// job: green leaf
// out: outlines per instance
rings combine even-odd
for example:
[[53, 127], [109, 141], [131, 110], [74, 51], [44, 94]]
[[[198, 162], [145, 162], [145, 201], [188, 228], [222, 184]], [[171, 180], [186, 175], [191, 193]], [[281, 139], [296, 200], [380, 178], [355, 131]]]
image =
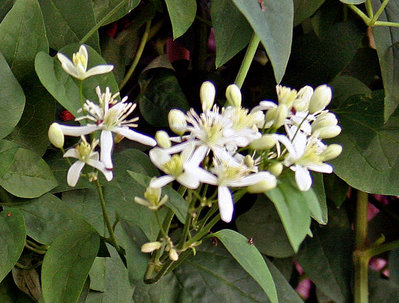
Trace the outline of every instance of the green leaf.
[[0, 140], [6, 136], [11, 133], [14, 128], [17, 124], [21, 117], [24, 109], [25, 103], [25, 96], [23, 91], [17, 80], [15, 78], [2, 54], [0, 52], [0, 88], [1, 86], [0, 95]]
[[26, 93], [26, 103], [24, 111], [20, 120], [11, 134], [6, 139], [16, 143], [21, 147], [31, 150], [39, 155], [43, 155], [46, 151], [49, 144], [48, 131], [49, 126], [54, 120], [56, 103], [54, 99], [40, 83], [40, 82], [35, 73], [31, 79], [27, 79], [24, 82], [24, 86]]
[[252, 238], [259, 251], [266, 255], [278, 258], [283, 258], [291, 256], [295, 254], [288, 240], [286, 233], [276, 210], [272, 203], [263, 195], [259, 195], [255, 203], [249, 211], [238, 217], [236, 221], [238, 231], [247, 237]]
[[306, 197], [309, 209], [313, 218], [320, 224], [327, 224], [328, 220], [328, 211], [325, 191], [323, 178], [323, 174], [312, 172], [313, 181], [312, 188], [304, 193]]
[[[57, 185], [56, 181], [50, 169], [43, 159], [35, 153], [29, 150], [16, 147], [4, 149], [3, 151], [0, 147], [0, 162], [4, 161], [5, 168], [1, 169], [0, 167], [0, 186], [15, 196], [25, 198], [34, 198], [40, 196], [53, 188]], [[9, 143], [2, 141], [2, 147], [11, 145]]]
[[[133, 303], [141, 303], [145, 302], [152, 303], [177, 302], [183, 299], [178, 295], [181, 290], [180, 281], [176, 278], [174, 274], [169, 274], [164, 277], [157, 283], [148, 285], [141, 281], [138, 283], [134, 291], [133, 298]], [[185, 278], [181, 281], [185, 282]], [[180, 302], [186, 302], [185, 300]], [[201, 302], [197, 300], [196, 302]], [[198, 294], [201, 295], [201, 293]]]
[[252, 29], [245, 18], [237, 8], [233, 4], [231, 0], [220, 0], [211, 2], [211, 13], [212, 23], [215, 32], [216, 50], [216, 63], [215, 61], [216, 68], [218, 68], [227, 62], [246, 46], [249, 42], [252, 35]]
[[43, 297], [46, 302], [72, 303], [77, 302], [91, 267], [99, 249], [100, 239], [98, 235], [91, 230], [77, 230], [63, 234], [56, 238], [45, 255], [42, 267], [42, 287]]
[[178, 108], [184, 111], [188, 110], [189, 107], [185, 96], [173, 71], [163, 68], [152, 69], [140, 75], [139, 82], [141, 90], [138, 100], [140, 111], [146, 121], [152, 125], [157, 127], [168, 126], [168, 114], [171, 109]]
[[365, 0], [339, 0], [343, 3], [348, 4], [352, 4], [356, 5], [361, 4], [367, 1]]
[[0, 23], [12, 7], [15, 1], [13, 0], [3, 0], [0, 4]]
[[[177, 192], [169, 186], [162, 187], [162, 195], [168, 195], [168, 200], [166, 204], [175, 214], [180, 221], [180, 222], [184, 223], [188, 209], [188, 205], [186, 200]], [[128, 170], [129, 175], [138, 183], [143, 186], [143, 191], [141, 197], [143, 197], [144, 191], [149, 185], [151, 178], [147, 176], [137, 173]]]
[[323, 176], [326, 192], [326, 194], [327, 198], [334, 202], [334, 204], [338, 207], [340, 207], [345, 200], [347, 196], [349, 190], [349, 186], [341, 179], [339, 178], [334, 174], [324, 174]]
[[321, 6], [326, 0], [295, 0], [294, 3], [294, 26], [301, 24], [302, 22], [313, 15]]
[[348, 99], [339, 106], [335, 111], [338, 116], [342, 129], [342, 134], [333, 140], [343, 146], [343, 152], [338, 158], [332, 161], [337, 175], [344, 180], [351, 186], [366, 192], [393, 195], [399, 194], [399, 190], [396, 181], [399, 177], [398, 172], [399, 164], [397, 151], [399, 147], [399, 116], [393, 116], [385, 125], [383, 117], [383, 95], [382, 91], [376, 91], [371, 94], [365, 95], [357, 95]]
[[294, 14], [293, 9], [293, 0], [279, 0], [281, 1], [267, 0], [264, 1], [265, 9], [263, 13], [257, 0], [232, 0], [237, 8], [239, 9], [246, 18], [256, 34], [257, 34], [266, 50], [269, 58], [272, 64], [276, 81], [279, 83], [283, 78], [291, 51], [293, 23], [293, 18]]
[[254, 245], [249, 244], [247, 238], [240, 234], [232, 230], [224, 229], [213, 234], [213, 236], [217, 237], [242, 267], [253, 277], [266, 293], [272, 303], [278, 301], [276, 288], [270, 272], [262, 256]]
[[[96, 21], [104, 25], [114, 22], [121, 18], [127, 14], [132, 10], [137, 7], [140, 2], [139, 0], [128, 0], [122, 1], [118, 0], [93, 0], [93, 8]], [[123, 1], [125, 4], [122, 4]], [[112, 10], [116, 9], [116, 11]], [[116, 7], [119, 6], [119, 8]]]
[[14, 208], [18, 208], [23, 214], [25, 218], [27, 234], [36, 241], [45, 245], [49, 245], [58, 237], [63, 234], [67, 234], [72, 230], [90, 230], [90, 225], [84, 221], [78, 213], [74, 212], [70, 206], [65, 202], [53, 195], [48, 193], [38, 198], [30, 200], [30, 201], [16, 205]]
[[[381, 68], [381, 72], [384, 84], [385, 95], [384, 106], [384, 119], [386, 122], [393, 113], [399, 104], [399, 86], [397, 85], [399, 80], [399, 58], [397, 42], [399, 41], [399, 32], [397, 28], [386, 26], [377, 26], [373, 28], [373, 34]], [[390, 1], [378, 19], [380, 21], [399, 22], [399, 3], [396, 1]], [[374, 10], [377, 10], [380, 6], [382, 1], [376, 0], [372, 0]]]
[[3, 54], [17, 79], [20, 80], [26, 76], [34, 72], [34, 60], [37, 53], [41, 51], [48, 52], [49, 47], [44, 26], [42, 14], [37, 0], [17, 0], [12, 8], [0, 24], [0, 50]]
[[197, 9], [197, 4], [195, 0], [183, 0], [185, 1], [177, 0], [165, 0], [172, 25], [173, 31], [173, 38], [176, 39], [182, 35], [186, 32], [193, 22], [195, 18]]
[[369, 303], [389, 303], [397, 301], [399, 294], [399, 286], [394, 283], [386, 278], [382, 278], [380, 273], [373, 270], [369, 270]]
[[0, 213], [0, 252], [2, 257], [0, 260], [0, 281], [2, 281], [5, 277], [11, 270], [17, 262], [24, 248], [25, 244], [25, 225], [24, 218], [21, 212], [16, 209], [8, 208]]
[[322, 292], [335, 302], [340, 303], [350, 302], [351, 294], [350, 287], [350, 283], [352, 272], [352, 265], [353, 233], [344, 209], [330, 209], [330, 221], [328, 225], [322, 228], [316, 227], [314, 231], [314, 236], [305, 240], [296, 258], [306, 273], [310, 278]]
[[[81, 107], [79, 91], [80, 81], [75, 79], [64, 72], [59, 61], [56, 56], [51, 58], [47, 53], [41, 52], [37, 54], [35, 61], [35, 66], [36, 72], [41, 82], [49, 92], [60, 104], [74, 115], [78, 115], [77, 111]], [[113, 94], [120, 90], [112, 73], [106, 73], [108, 74], [97, 75], [84, 80], [83, 85], [83, 102], [87, 99], [98, 102], [98, 98], [95, 90], [98, 85], [104, 91], [108, 86]], [[101, 64], [107, 64], [104, 60], [95, 50], [88, 46], [87, 47], [89, 58], [88, 68]], [[76, 44], [66, 46], [59, 51], [71, 59], [73, 53], [78, 51], [79, 46]]]
[[[58, 50], [67, 45], [73, 43], [77, 43], [96, 25], [93, 7], [92, 0], [70, 0], [66, 1], [46, 0], [39, 0], [40, 5], [42, 10], [48, 38], [49, 42], [51, 48]], [[89, 38], [86, 43], [93, 47], [96, 51], [100, 51], [99, 44], [99, 39], [98, 32], [97, 32]]]
[[388, 261], [389, 269], [389, 276], [390, 280], [396, 284], [399, 288], [399, 250], [398, 248], [393, 250], [389, 253], [389, 263]]
[[310, 230], [310, 212], [307, 199], [311, 194], [309, 192], [301, 192], [293, 182], [292, 177], [280, 177], [280, 182], [276, 188], [265, 193], [266, 195], [274, 204], [280, 217], [291, 245], [295, 252], [298, 250], [299, 246]]

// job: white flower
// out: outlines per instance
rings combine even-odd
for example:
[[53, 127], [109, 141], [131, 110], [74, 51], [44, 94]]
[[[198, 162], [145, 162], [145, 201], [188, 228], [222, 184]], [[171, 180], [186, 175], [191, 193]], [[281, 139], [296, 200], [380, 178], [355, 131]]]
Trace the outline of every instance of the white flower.
[[161, 200], [161, 196], [162, 190], [161, 188], [156, 188], [149, 186], [148, 186], [144, 194], [144, 199], [136, 196], [134, 199], [135, 202], [139, 204], [149, 208], [151, 210], [156, 210], [158, 209], [166, 203], [168, 199], [168, 195], [164, 195]]
[[113, 167], [111, 155], [114, 141], [113, 139], [112, 132], [145, 145], [156, 146], [156, 141], [152, 138], [130, 129], [130, 127], [137, 127], [136, 121], [139, 119], [137, 118], [128, 119], [128, 116], [132, 113], [136, 106], [136, 104], [130, 103], [126, 103], [127, 97], [118, 102], [114, 99], [116, 95], [111, 96], [109, 89], [108, 87], [105, 93], [102, 94], [98, 86], [96, 90], [99, 98], [100, 105], [94, 103], [88, 100], [84, 105], [84, 109], [87, 113], [87, 115], [77, 118], [77, 120], [87, 119], [96, 123], [97, 124], [88, 124], [84, 126], [70, 126], [60, 125], [64, 135], [77, 136], [85, 135], [101, 129], [100, 143], [101, 147], [101, 160], [105, 165], [107, 169], [112, 169]]
[[83, 80], [89, 77], [110, 72], [113, 68], [113, 65], [98, 65], [88, 70], [87, 71], [88, 59], [88, 53], [86, 47], [83, 45], [81, 45], [78, 52], [73, 54], [72, 61], [62, 53], [58, 53], [57, 57], [61, 63], [62, 67], [66, 73], [80, 80]]
[[66, 151], [63, 157], [71, 157], [79, 160], [72, 164], [68, 171], [67, 176], [67, 182], [69, 186], [74, 187], [77, 183], [80, 176], [81, 171], [86, 163], [87, 164], [93, 167], [102, 172], [107, 180], [108, 181], [112, 180], [113, 176], [112, 171], [107, 170], [104, 165], [100, 160], [99, 162], [99, 153], [94, 150], [99, 141], [94, 139], [91, 145], [87, 142], [84, 136], [81, 136], [82, 142], [75, 147]]

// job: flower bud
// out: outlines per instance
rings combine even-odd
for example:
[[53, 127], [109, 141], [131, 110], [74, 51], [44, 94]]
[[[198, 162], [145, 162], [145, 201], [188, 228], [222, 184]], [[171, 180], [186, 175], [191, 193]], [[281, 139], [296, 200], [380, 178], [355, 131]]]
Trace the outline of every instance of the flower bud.
[[322, 161], [328, 161], [333, 159], [337, 157], [341, 154], [342, 150], [342, 146], [338, 144], [330, 144], [320, 155]]
[[324, 112], [319, 115], [318, 115], [316, 119], [312, 124], [312, 130], [313, 132], [317, 130], [318, 129], [328, 126], [330, 126], [337, 125], [338, 121], [334, 113], [328, 112]]
[[241, 107], [242, 96], [241, 93], [240, 89], [236, 84], [232, 84], [228, 86], [226, 90], [226, 98], [229, 103], [229, 105], [239, 108]]
[[183, 135], [186, 130], [187, 124], [186, 117], [184, 113], [180, 110], [176, 109], [173, 109], [169, 111], [168, 118], [169, 126], [171, 130], [175, 133], [179, 135]]
[[148, 242], [142, 245], [141, 250], [141, 252], [146, 253], [152, 253], [152, 252], [161, 248], [162, 244], [161, 242], [157, 241], [155, 242]]
[[299, 91], [295, 100], [294, 99], [293, 107], [294, 107], [296, 111], [303, 111], [303, 112], [307, 111], [309, 107], [309, 103], [313, 93], [313, 88], [309, 86], [306, 86], [299, 90]]
[[200, 92], [200, 98], [203, 112], [204, 112], [211, 109], [213, 105], [216, 93], [215, 87], [212, 82], [208, 81], [206, 81], [201, 85]]
[[332, 125], [334, 126], [326, 126], [318, 129], [313, 133], [314, 135], [315, 136], [322, 139], [326, 139], [333, 138], [339, 135], [341, 131], [341, 127], [337, 125]]
[[279, 162], [274, 162], [276, 163], [271, 164], [268, 169], [274, 176], [278, 176], [282, 173], [283, 169], [283, 164]]
[[274, 135], [266, 134], [262, 136], [262, 137], [251, 142], [250, 147], [255, 150], [267, 150], [275, 146], [276, 142], [276, 139], [272, 136]]
[[156, 135], [155, 133], [155, 138], [159, 146], [163, 148], [169, 148], [171, 147], [171, 143], [170, 138], [167, 132], [163, 131], [157, 131]]
[[56, 147], [58, 148], [62, 148], [64, 145], [64, 135], [61, 128], [59, 124], [54, 122], [50, 126], [48, 132], [49, 141]]
[[245, 163], [247, 167], [252, 168], [254, 166], [255, 162], [253, 158], [254, 157], [249, 156], [251, 155], [246, 155], [244, 159], [244, 163]]
[[169, 251], [169, 258], [173, 261], [177, 261], [179, 258], [179, 256], [176, 250], [177, 249], [171, 248]]
[[247, 187], [247, 191], [250, 193], [263, 193], [272, 189], [276, 187], [277, 185], [277, 180], [275, 176], [270, 174], [268, 178], [266, 178], [255, 184]]
[[316, 88], [310, 100], [309, 105], [309, 111], [310, 113], [314, 113], [322, 111], [330, 102], [332, 98], [332, 92], [330, 87], [326, 85], [321, 85]]
[[296, 99], [297, 95], [297, 91], [288, 87], [277, 85], [276, 88], [279, 106], [283, 104], [287, 106], [287, 108], [291, 108], [295, 99]]
[[284, 123], [284, 122], [288, 115], [288, 109], [287, 105], [283, 104], [279, 104], [278, 107], [269, 109], [266, 114], [266, 122], [273, 121], [273, 125], [276, 129], [277, 128], [281, 127]]

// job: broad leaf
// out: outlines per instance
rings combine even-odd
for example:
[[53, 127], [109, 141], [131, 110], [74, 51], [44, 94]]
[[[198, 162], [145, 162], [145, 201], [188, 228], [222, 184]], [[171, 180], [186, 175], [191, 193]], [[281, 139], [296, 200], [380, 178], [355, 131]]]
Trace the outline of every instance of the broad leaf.
[[369, 303], [389, 303], [397, 301], [399, 294], [399, 286], [391, 281], [381, 277], [380, 273], [370, 269], [369, 274]]
[[0, 137], [1, 139], [8, 135], [14, 128], [17, 124], [21, 117], [24, 109], [25, 103], [25, 96], [23, 91], [17, 80], [15, 78], [2, 54], [0, 52], [0, 88], [1, 86], [0, 95]]
[[393, 249], [389, 254], [389, 264], [388, 262], [389, 268], [389, 274], [390, 280], [394, 283], [399, 287], [399, 249]]
[[105, 25], [116, 21], [124, 16], [136, 7], [141, 2], [138, 0], [123, 0], [125, 1], [117, 0], [93, 0], [93, 8], [95, 16], [96, 22]]
[[[78, 116], [77, 110], [81, 107], [79, 91], [80, 81], [75, 79], [67, 74], [62, 68], [60, 63], [56, 56], [52, 57], [43, 52], [37, 54], [35, 61], [35, 68], [41, 82], [55, 99], [65, 108], [70, 111], [73, 115]], [[106, 87], [109, 87], [112, 93], [116, 93], [120, 90], [112, 73], [98, 75], [88, 78], [83, 81], [83, 102], [87, 99], [98, 103], [98, 98], [95, 90], [98, 85], [104, 92]], [[87, 47], [89, 57], [88, 68], [101, 64], [107, 64], [104, 60], [95, 50], [88, 46]], [[72, 58], [72, 54], [78, 51], [80, 45], [72, 44], [60, 50], [61, 53], [65, 54], [68, 58]]]
[[264, 3], [265, 10], [263, 12], [257, 0], [232, 0], [236, 6], [246, 18], [256, 34], [257, 34], [266, 50], [273, 67], [276, 82], [279, 83], [283, 78], [291, 51], [293, 20], [293, 0], [282, 0], [278, 1], [270, 0], [265, 0]]
[[0, 162], [4, 162], [0, 168], [0, 186], [15, 196], [25, 198], [35, 198], [49, 191], [57, 185], [56, 181], [48, 165], [35, 153], [29, 150], [10, 145], [10, 143], [3, 140], [0, 149]]
[[272, 303], [278, 301], [276, 288], [270, 272], [262, 256], [254, 245], [249, 244], [247, 239], [242, 235], [232, 230], [224, 229], [213, 234], [213, 236], [217, 237], [242, 267], [253, 277], [266, 293]]
[[13, 0], [3, 0], [0, 4], [0, 22], [2, 21], [5, 16], [12, 7], [15, 1]]
[[325, 1], [326, 0], [295, 0], [294, 3], [294, 26], [301, 24], [302, 22], [313, 15], [320, 7]]
[[342, 134], [333, 140], [343, 146], [343, 152], [337, 159], [332, 161], [335, 168], [335, 173], [344, 180], [351, 186], [366, 192], [393, 195], [399, 194], [397, 183], [399, 163], [398, 155], [397, 151], [399, 147], [399, 117], [393, 116], [384, 126], [383, 111], [383, 94], [380, 90], [368, 95], [357, 95], [348, 99], [335, 109], [342, 127]]
[[193, 22], [196, 14], [197, 8], [197, 4], [195, 0], [183, 0], [185, 1], [177, 0], [165, 0], [171, 21], [173, 30], [173, 35], [174, 39], [176, 39], [185, 33], [190, 26]]
[[[42, 10], [47, 33], [48, 40], [51, 48], [58, 50], [67, 45], [73, 43], [77, 43], [96, 25], [93, 7], [92, 0], [70, 0], [66, 1], [46, 0], [39, 0], [40, 5]], [[96, 51], [100, 51], [98, 32], [97, 32], [88, 39], [86, 43], [93, 47]]]
[[309, 192], [303, 192], [299, 190], [293, 182], [291, 178], [280, 178], [281, 183], [274, 189], [265, 193], [266, 195], [274, 204], [280, 217], [291, 245], [295, 252], [298, 250], [300, 244], [310, 231], [309, 229], [311, 220], [310, 215], [311, 213], [308, 206], [308, 198]]
[[211, 11], [212, 23], [215, 32], [216, 50], [216, 63], [215, 61], [216, 68], [218, 68], [227, 62], [246, 46], [250, 40], [252, 33], [252, 29], [245, 18], [241, 13], [234, 5], [231, 0], [220, 0], [211, 2]]
[[0, 253], [2, 257], [0, 260], [0, 280], [1, 282], [4, 278], [11, 270], [17, 262], [24, 248], [25, 244], [25, 225], [24, 218], [22, 214], [19, 210], [10, 208], [5, 208], [0, 214]]
[[72, 303], [77, 302], [91, 267], [99, 249], [100, 239], [98, 235], [91, 230], [86, 230], [82, 230], [69, 232], [61, 235], [55, 239], [46, 254], [42, 266], [42, 285], [43, 297], [46, 302]]
[[[399, 53], [397, 43], [399, 39], [399, 32], [397, 28], [386, 26], [377, 26], [373, 28], [373, 34], [381, 68], [382, 77], [383, 79], [385, 92], [384, 109], [384, 116], [385, 122], [393, 114], [399, 103], [399, 88], [398, 84], [399, 80]], [[396, 1], [390, 1], [381, 15], [378, 20], [382, 21], [399, 22], [399, 3]], [[374, 10], [377, 10], [383, 1], [376, 0], [372, 0]]]
[[20, 80], [26, 76], [34, 72], [34, 60], [37, 53], [41, 51], [48, 52], [49, 47], [44, 26], [42, 14], [37, 0], [17, 0], [12, 8], [0, 24], [0, 50], [3, 54], [17, 79]]
[[273, 204], [264, 195], [260, 195], [249, 211], [238, 217], [236, 221], [238, 231], [247, 237], [252, 238], [257, 248], [264, 254], [278, 258], [283, 258], [291, 256], [295, 253], [290, 244], [280, 218]]

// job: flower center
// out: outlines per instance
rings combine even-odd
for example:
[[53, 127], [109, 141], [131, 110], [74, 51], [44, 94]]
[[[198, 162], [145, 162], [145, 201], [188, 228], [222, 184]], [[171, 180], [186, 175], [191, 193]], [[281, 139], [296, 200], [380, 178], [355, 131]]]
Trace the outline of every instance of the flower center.
[[92, 152], [92, 147], [88, 143], [87, 141], [82, 141], [78, 146], [77, 144], [76, 149], [78, 153], [79, 157], [79, 158], [82, 162], [86, 162], [89, 160], [91, 152]]
[[83, 54], [79, 53], [74, 53], [73, 56], [72, 60], [75, 66], [77, 66], [81, 65], [85, 71], [87, 68], [87, 62], [86, 58]]
[[170, 160], [163, 165], [164, 172], [168, 174], [176, 177], [182, 174], [183, 172], [183, 160], [181, 156], [176, 154], [172, 156]]

